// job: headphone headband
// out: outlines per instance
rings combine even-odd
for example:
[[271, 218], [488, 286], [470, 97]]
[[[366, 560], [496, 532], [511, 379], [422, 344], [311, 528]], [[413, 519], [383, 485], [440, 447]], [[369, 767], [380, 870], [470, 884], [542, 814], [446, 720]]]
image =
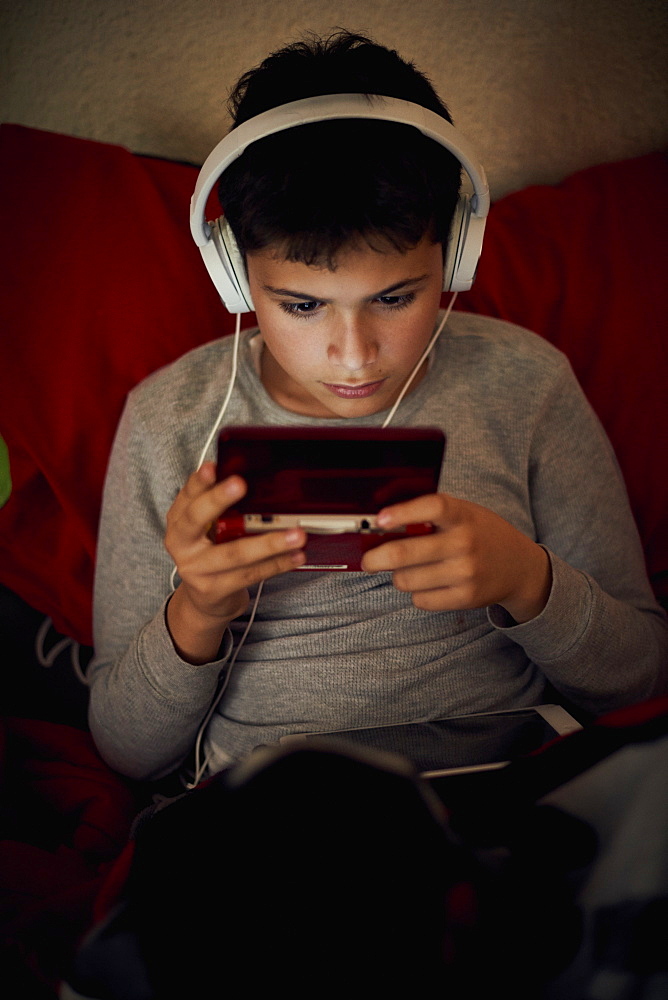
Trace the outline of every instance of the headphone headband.
[[190, 223], [193, 239], [200, 248], [207, 268], [228, 309], [234, 312], [252, 310], [243, 262], [233, 237], [223, 219], [209, 225], [205, 216], [207, 200], [215, 184], [230, 164], [252, 143], [272, 134], [302, 125], [338, 119], [376, 119], [412, 126], [447, 149], [459, 160], [471, 181], [474, 193], [472, 197], [462, 196], [453, 222], [452, 249], [450, 265], [446, 262], [444, 287], [462, 291], [472, 284], [481, 248], [485, 222], [490, 207], [490, 196], [485, 172], [469, 142], [445, 119], [431, 111], [408, 101], [378, 95], [338, 94], [307, 98], [289, 103], [262, 113], [236, 127], [217, 144], [202, 166], [191, 201]]

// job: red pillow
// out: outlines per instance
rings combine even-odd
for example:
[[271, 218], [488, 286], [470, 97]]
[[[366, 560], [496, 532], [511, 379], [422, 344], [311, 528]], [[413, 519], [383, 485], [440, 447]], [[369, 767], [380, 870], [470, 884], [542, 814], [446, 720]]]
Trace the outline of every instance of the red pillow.
[[2, 301], [4, 352], [0, 373], [0, 430], [9, 450], [14, 493], [0, 513], [0, 579], [29, 603], [51, 616], [58, 629], [85, 643], [91, 643], [91, 588], [100, 497], [112, 438], [127, 391], [150, 372], [195, 346], [230, 330], [233, 323], [211, 285], [189, 231], [188, 208], [197, 170], [193, 167], [135, 156], [122, 148], [15, 126], [3, 126], [0, 133], [3, 174], [0, 233], [3, 239], [2, 268], [7, 290]]
[[625, 161], [601, 165], [579, 172], [555, 187], [532, 187], [501, 199], [491, 210], [478, 276], [472, 290], [459, 298], [458, 306], [477, 312], [509, 319], [544, 336], [568, 355], [580, 382], [609, 435], [622, 468], [645, 549], [649, 573], [657, 596], [668, 605], [668, 343], [665, 333], [664, 305], [668, 219], [668, 157], [661, 152]]
[[[0, 369], [0, 431], [9, 449], [14, 492], [0, 514], [0, 581], [52, 618], [58, 630], [91, 644], [91, 589], [100, 496], [113, 433], [128, 389], [150, 372], [199, 344], [231, 331], [233, 323], [215, 292], [189, 234], [188, 211], [197, 168], [133, 155], [122, 148], [11, 125], [0, 128], [3, 175], [0, 227], [7, 292], [3, 298], [4, 357]], [[664, 462], [667, 424], [665, 419], [666, 347], [659, 340], [659, 263], [667, 210], [655, 193], [665, 187], [666, 163], [660, 155], [584, 171], [557, 188], [534, 188], [502, 200], [492, 208], [479, 276], [473, 290], [460, 298], [461, 307], [504, 317], [535, 329], [566, 351], [612, 438], [625, 471], [655, 581], [660, 585], [668, 567], [665, 519], [668, 497]]]

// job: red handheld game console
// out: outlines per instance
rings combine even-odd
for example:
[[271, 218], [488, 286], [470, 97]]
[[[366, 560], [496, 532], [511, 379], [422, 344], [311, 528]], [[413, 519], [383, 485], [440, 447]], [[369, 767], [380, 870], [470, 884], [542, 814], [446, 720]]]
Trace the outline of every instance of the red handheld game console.
[[215, 522], [212, 535], [214, 542], [224, 542], [259, 532], [300, 526], [307, 532], [306, 563], [299, 570], [359, 571], [364, 552], [387, 541], [409, 535], [430, 533], [434, 527], [427, 523], [410, 525], [401, 530], [385, 531], [377, 524], [376, 515], [383, 507], [437, 491], [446, 438], [440, 430], [429, 428], [394, 428], [227, 427], [219, 434], [217, 475], [220, 480], [236, 473], [248, 484], [247, 495]]

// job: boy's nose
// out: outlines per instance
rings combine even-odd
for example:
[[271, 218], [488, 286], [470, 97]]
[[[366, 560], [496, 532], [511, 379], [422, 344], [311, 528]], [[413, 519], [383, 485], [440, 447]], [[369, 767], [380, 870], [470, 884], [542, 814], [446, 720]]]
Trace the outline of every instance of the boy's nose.
[[364, 328], [363, 323], [352, 317], [340, 326], [330, 343], [328, 354], [329, 360], [350, 372], [358, 371], [372, 364], [376, 361], [378, 350], [376, 340], [371, 331]]

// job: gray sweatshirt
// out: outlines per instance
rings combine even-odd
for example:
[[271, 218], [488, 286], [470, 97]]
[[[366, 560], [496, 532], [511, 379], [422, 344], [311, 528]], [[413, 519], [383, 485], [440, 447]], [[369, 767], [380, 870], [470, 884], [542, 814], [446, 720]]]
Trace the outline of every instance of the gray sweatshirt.
[[[498, 606], [461, 612], [425, 612], [392, 586], [390, 574], [291, 572], [265, 583], [256, 618], [241, 649], [225, 693], [206, 728], [204, 744], [211, 772], [288, 733], [350, 728], [539, 704], [549, 683], [580, 707], [598, 713], [665, 691], [668, 659], [668, 624], [648, 585], [640, 543], [611, 447], [563, 355], [542, 338], [504, 322], [454, 312], [434, 352], [428, 374], [402, 402], [393, 421], [396, 426], [440, 426], [448, 438], [440, 490], [489, 507], [546, 548], [552, 562], [553, 582], [548, 604], [539, 616], [519, 626]], [[166, 511], [195, 466], [226, 391], [230, 370], [232, 337], [201, 346], [150, 377], [130, 393], [110, 460], [100, 529], [95, 592], [95, 657], [91, 669], [90, 727], [100, 752], [115, 769], [137, 778], [156, 778], [176, 768], [190, 751], [246, 620], [234, 621], [217, 662], [196, 666], [183, 662], [174, 649], [164, 620], [172, 566], [163, 544]], [[346, 420], [309, 418], [284, 410], [269, 397], [258, 376], [258, 331], [242, 334], [239, 373], [224, 423], [247, 425], [346, 425]], [[355, 421], [361, 426], [381, 426], [384, 413]]]

